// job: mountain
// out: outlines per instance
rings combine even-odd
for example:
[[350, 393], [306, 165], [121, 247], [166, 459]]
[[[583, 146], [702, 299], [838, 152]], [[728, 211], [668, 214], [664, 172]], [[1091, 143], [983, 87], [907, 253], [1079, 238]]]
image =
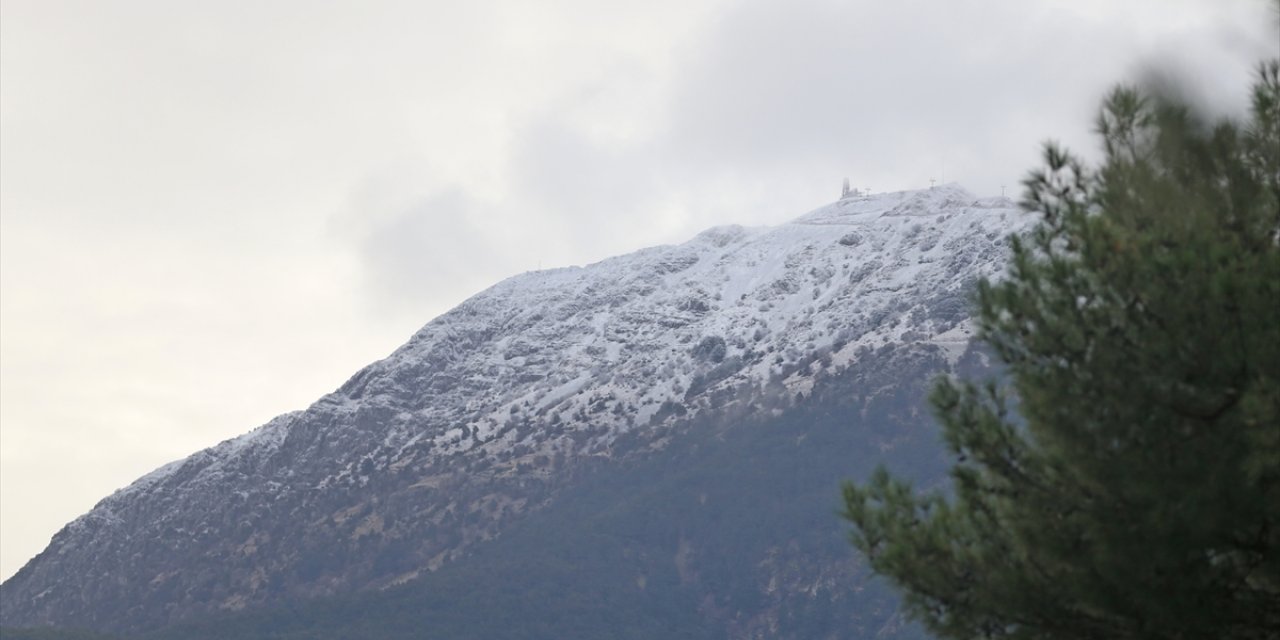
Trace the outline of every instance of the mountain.
[[939, 483], [945, 466], [923, 398], [932, 376], [965, 367], [982, 372], [986, 358], [969, 344], [968, 295], [972, 282], [1004, 267], [1004, 237], [1028, 221], [1006, 198], [982, 199], [949, 184], [927, 190], [847, 197], [774, 228], [717, 227], [681, 245], [651, 248], [584, 267], [527, 273], [501, 282], [427, 324], [391, 356], [370, 365], [311, 406], [154, 471], [108, 497], [57, 534], [46, 549], [0, 587], [0, 614], [5, 625], [51, 625], [178, 637], [254, 637], [255, 628], [269, 637], [321, 637], [312, 625], [343, 626], [388, 638], [387, 624], [458, 637], [590, 637], [590, 629], [613, 628], [612, 637], [887, 637], [913, 633], [897, 614], [895, 600], [871, 579], [846, 543], [836, 513], [840, 478], [864, 476], [879, 461], [900, 466], [924, 483]]

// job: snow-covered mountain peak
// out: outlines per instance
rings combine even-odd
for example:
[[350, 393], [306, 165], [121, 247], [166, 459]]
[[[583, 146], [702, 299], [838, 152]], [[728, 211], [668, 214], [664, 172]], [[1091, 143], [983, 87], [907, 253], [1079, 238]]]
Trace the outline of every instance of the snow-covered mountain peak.
[[1006, 197], [979, 198], [956, 183], [949, 183], [932, 188], [873, 194], [859, 194], [848, 196], [804, 215], [793, 222], [801, 224], [851, 224], [866, 223], [885, 216], [929, 216], [959, 209], [975, 208], [984, 209], [1016, 209], [1016, 205]]
[[[143, 559], [158, 566], [237, 563], [247, 577], [274, 570], [296, 588], [312, 594], [396, 583], [441, 565], [474, 542], [496, 535], [505, 519], [537, 505], [575, 461], [615, 457], [625, 436], [633, 451], [662, 448], [673, 425], [726, 407], [749, 412], [808, 394], [818, 380], [857, 368], [871, 354], [890, 346], [929, 351], [953, 361], [968, 347], [969, 285], [1003, 269], [1006, 237], [1031, 221], [1006, 198], [979, 198], [955, 184], [930, 189], [847, 197], [775, 227], [724, 226], [706, 230], [683, 244], [649, 248], [589, 265], [521, 274], [502, 281], [428, 323], [390, 356], [366, 367], [306, 410], [279, 417], [259, 429], [160, 468], [105, 499], [58, 534], [48, 550], [15, 576], [15, 582], [60, 593], [64, 603], [87, 597], [56, 577], [102, 557]], [[372, 561], [335, 582], [295, 571], [294, 560], [262, 564], [255, 553], [292, 553], [289, 540], [260, 537], [243, 525], [245, 508], [257, 519], [308, 523], [304, 545], [322, 555], [326, 545], [410, 545], [421, 563], [395, 576]], [[235, 608], [275, 596], [252, 579], [250, 587], [232, 589], [214, 608]], [[182, 579], [158, 568], [147, 589]], [[165, 559], [148, 559], [149, 540], [164, 540]], [[6, 608], [20, 600], [25, 586], [6, 591]]]
[[[665, 402], [681, 402], [696, 410], [704, 391], [766, 384], [806, 353], [832, 351], [831, 366], [848, 366], [857, 348], [943, 333], [965, 318], [965, 284], [994, 270], [1000, 261], [1004, 236], [1024, 224], [1025, 218], [1007, 199], [980, 199], [955, 184], [936, 188], [846, 198], [803, 215], [792, 222], [770, 228], [715, 227], [680, 245], [647, 249], [584, 267], [523, 274], [481, 293], [427, 325], [404, 348], [366, 370], [325, 401], [330, 405], [386, 402], [405, 418], [389, 434], [390, 441], [432, 441], [434, 451], [513, 446], [529, 439], [510, 435], [511, 415], [576, 415], [604, 396], [614, 416], [580, 421], [597, 432], [586, 448], [604, 447], [618, 434], [651, 422]], [[932, 311], [944, 298], [949, 309], [942, 319]]]
[[[733, 225], [712, 228], [679, 245], [649, 248], [589, 265], [527, 273], [507, 279], [427, 324], [390, 357], [370, 365], [306, 412], [281, 417], [253, 432], [165, 467], [119, 493], [119, 498], [161, 485], [166, 477], [197, 464], [201, 469], [189, 482], [219, 482], [231, 458], [244, 462], [289, 445], [290, 429], [325, 414], [332, 429], [372, 431], [356, 450], [387, 465], [407, 465], [470, 450], [504, 451], [518, 446], [529, 455], [564, 450], [580, 453], [606, 450], [617, 435], [669, 420], [671, 403], [693, 412], [712, 404], [712, 391], [734, 389], [759, 391], [783, 378], [789, 389], [804, 389], [812, 375], [856, 364], [858, 350], [906, 340], [933, 340], [952, 351], [967, 342], [967, 286], [976, 278], [993, 273], [1002, 262], [1004, 236], [1024, 226], [1028, 217], [1004, 198], [980, 199], [956, 184], [929, 189], [847, 197], [775, 227], [749, 228]], [[354, 479], [355, 459], [336, 475], [315, 479], [318, 484]], [[519, 422], [556, 428], [514, 429]], [[335, 431], [324, 440], [347, 440]]]

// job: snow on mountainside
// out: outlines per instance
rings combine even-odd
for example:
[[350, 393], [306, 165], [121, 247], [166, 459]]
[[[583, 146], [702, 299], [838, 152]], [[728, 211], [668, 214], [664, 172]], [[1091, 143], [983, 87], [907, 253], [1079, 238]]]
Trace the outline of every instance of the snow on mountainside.
[[[623, 433], [650, 434], [648, 447], [661, 448], [663, 424], [760, 394], [805, 394], [816, 375], [857, 365], [860, 353], [891, 343], [932, 343], [954, 358], [968, 345], [967, 288], [978, 276], [992, 275], [1004, 265], [1004, 236], [1025, 227], [1029, 218], [1005, 198], [980, 199], [953, 184], [926, 190], [848, 197], [774, 228], [715, 227], [680, 245], [651, 248], [586, 266], [528, 273], [505, 280], [430, 322], [390, 356], [367, 367], [306, 410], [282, 416], [251, 432], [163, 467], [105, 499], [58, 534], [48, 549], [5, 584], [1, 595], [6, 624], [55, 622], [123, 628], [159, 624], [209, 610], [235, 609], [292, 595], [315, 595], [402, 582], [457, 557], [469, 543], [494, 537], [509, 518], [547, 502], [575, 457], [614, 455], [613, 444]], [[357, 567], [312, 557], [340, 543]]]
[[[501, 282], [426, 325], [410, 341], [387, 358], [364, 369], [314, 408], [352, 417], [375, 408], [388, 412], [380, 449], [401, 466], [419, 450], [438, 456], [483, 447], [495, 452], [538, 439], [537, 433], [524, 437], [507, 427], [513, 414], [591, 415], [587, 451], [603, 450], [620, 433], [650, 423], [665, 401], [690, 402], [686, 408], [697, 410], [700, 404], [686, 392], [699, 376], [715, 369], [711, 386], [762, 385], [801, 355], [831, 350], [831, 367], [847, 366], [859, 349], [926, 335], [940, 344], [968, 343], [964, 286], [1002, 264], [1003, 238], [1026, 218], [1007, 198], [978, 199], [954, 184], [934, 189], [845, 198], [776, 228], [728, 226], [709, 229], [683, 245], [651, 248], [591, 265], [528, 273]], [[199, 454], [222, 460], [279, 448], [297, 412]], [[954, 307], [953, 322], [912, 322], [914, 307], [941, 302]], [[182, 463], [171, 463], [120, 492], [124, 496], [181, 470]], [[335, 475], [321, 480], [316, 487], [357, 478], [360, 473], [354, 460]], [[799, 371], [788, 378], [789, 387], [803, 388], [807, 375]], [[221, 466], [214, 462], [196, 480], [216, 478]], [[573, 448], [562, 439], [540, 443], [546, 449]]]
[[[649, 249], [584, 267], [530, 273], [502, 282], [427, 325], [392, 356], [365, 369], [326, 401], [349, 413], [374, 404], [396, 410], [385, 444], [398, 450], [427, 441], [437, 455], [483, 446], [503, 449], [527, 441], [503, 426], [520, 413], [593, 414], [588, 450], [604, 449], [617, 434], [650, 422], [666, 401], [687, 402], [694, 411], [701, 405], [688, 391], [703, 384], [707, 390], [746, 383], [760, 386], [802, 355], [831, 349], [831, 366], [845, 366], [859, 349], [901, 340], [908, 334], [940, 337], [965, 316], [964, 287], [976, 277], [992, 272], [1003, 256], [1003, 237], [1025, 218], [1007, 199], [977, 199], [955, 185], [930, 190], [845, 199], [778, 227], [750, 229], [735, 226], [714, 228], [681, 245]], [[912, 322], [912, 309], [944, 300], [954, 306], [953, 323]], [[407, 384], [417, 388], [411, 403], [402, 403]], [[804, 371], [790, 377], [791, 386], [804, 386]]]

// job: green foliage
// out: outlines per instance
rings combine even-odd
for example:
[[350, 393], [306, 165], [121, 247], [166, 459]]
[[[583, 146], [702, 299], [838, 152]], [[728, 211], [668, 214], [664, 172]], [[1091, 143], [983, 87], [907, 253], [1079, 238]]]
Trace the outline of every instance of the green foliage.
[[851, 539], [877, 570], [904, 589], [912, 613], [941, 638], [1275, 639], [1280, 629], [1280, 61], [1261, 65], [1249, 122], [1208, 122], [1174, 97], [1120, 87], [1107, 98], [1097, 124], [1106, 158], [1095, 170], [1052, 144], [1045, 151], [1046, 167], [1027, 178], [1024, 207], [1044, 217], [1029, 237], [1011, 239], [1012, 263], [1005, 280], [980, 284], [978, 295], [980, 333], [1007, 367], [1009, 384], [940, 381], [931, 398], [956, 462], [951, 495], [917, 494], [910, 485], [879, 471], [868, 484], [845, 484], [846, 517], [856, 526]]

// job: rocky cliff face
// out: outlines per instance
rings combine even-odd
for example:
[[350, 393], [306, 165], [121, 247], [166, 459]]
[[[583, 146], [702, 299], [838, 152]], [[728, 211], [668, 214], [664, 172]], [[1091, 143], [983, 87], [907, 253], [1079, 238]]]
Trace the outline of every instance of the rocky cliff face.
[[[160, 468], [107, 498], [56, 534], [49, 547], [0, 588], [4, 625], [44, 624], [127, 630], [153, 628], [217, 612], [404, 584], [443, 568], [574, 490], [587, 472], [656, 454], [687, 430], [715, 416], [746, 416], [785, 411], [813, 393], [818, 382], [860, 376], [865, 386], [891, 388], [895, 379], [864, 368], [885, 366], [885, 346], [904, 346], [932, 355], [943, 369], [968, 349], [967, 288], [977, 277], [994, 274], [1004, 263], [1004, 237], [1028, 222], [1007, 199], [980, 199], [953, 185], [928, 190], [846, 198], [775, 228], [720, 227], [681, 245], [648, 249], [588, 266], [524, 274], [500, 283], [426, 325], [404, 345], [304, 411], [286, 414], [247, 434]], [[776, 584], [807, 584], [808, 576], [779, 568]]]

